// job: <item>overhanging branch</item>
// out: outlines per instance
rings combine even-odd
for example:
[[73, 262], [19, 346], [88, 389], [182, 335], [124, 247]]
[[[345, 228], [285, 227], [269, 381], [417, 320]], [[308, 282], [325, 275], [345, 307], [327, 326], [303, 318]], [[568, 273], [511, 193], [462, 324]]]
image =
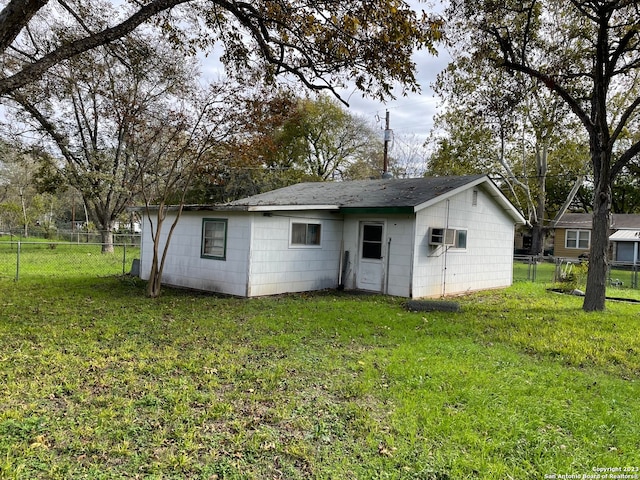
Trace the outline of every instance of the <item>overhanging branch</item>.
[[[35, 62], [24, 66], [20, 71], [6, 78], [0, 79], [0, 95], [6, 95], [42, 76], [45, 72], [58, 63], [90, 50], [118, 39], [132, 32], [141, 24], [159, 13], [189, 1], [190, 0], [156, 0], [143, 7], [126, 20], [119, 24], [83, 38], [64, 45], [44, 56]], [[41, 4], [33, 14], [47, 2], [28, 2]], [[1, 15], [9, 7], [6, 7], [0, 15], [0, 27], [2, 20]], [[3, 39], [0, 38], [0, 51], [5, 51], [1, 48]], [[19, 30], [11, 40], [12, 42], [19, 32]], [[14, 3], [24, 3], [16, 1]]]

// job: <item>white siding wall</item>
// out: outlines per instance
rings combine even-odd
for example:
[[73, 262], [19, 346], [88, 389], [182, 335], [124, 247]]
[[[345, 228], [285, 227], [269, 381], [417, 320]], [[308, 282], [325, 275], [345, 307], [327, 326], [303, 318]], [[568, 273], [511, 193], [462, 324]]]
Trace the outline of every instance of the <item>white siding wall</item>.
[[387, 223], [387, 240], [391, 238], [389, 257], [388, 286], [387, 294], [405, 297], [411, 296], [411, 285], [412, 265], [414, 252], [413, 243], [415, 237], [414, 224], [414, 215], [406, 216], [390, 217]]
[[[250, 288], [247, 296], [257, 296], [316, 290], [327, 288], [336, 288], [338, 284], [343, 221], [340, 216], [320, 211], [310, 211], [306, 212], [275, 212], [269, 217], [258, 214], [255, 218], [253, 230], [253, 245], [251, 255]], [[290, 225], [294, 219], [302, 223], [321, 223], [321, 246], [290, 246]]]
[[410, 296], [413, 253], [414, 227], [413, 215], [392, 215], [384, 217], [377, 215], [363, 215], [346, 217], [344, 229], [345, 251], [349, 251], [349, 261], [344, 281], [346, 289], [355, 289], [358, 270], [360, 250], [360, 224], [365, 221], [374, 222], [384, 222], [385, 226], [383, 245], [383, 254], [384, 284], [388, 294], [406, 297]]
[[450, 247], [446, 251], [444, 246], [430, 246], [428, 237], [429, 227], [445, 227], [447, 223], [447, 202], [443, 201], [436, 205], [421, 211], [417, 215], [415, 244], [417, 249], [414, 264], [414, 275], [413, 296], [417, 298], [422, 297], [434, 297], [485, 289], [511, 286], [513, 271], [514, 221], [479, 187], [476, 206], [472, 205], [473, 189], [465, 191], [449, 199], [448, 210], [449, 228], [467, 229], [467, 248], [463, 250]]
[[[246, 296], [248, 274], [248, 257], [250, 249], [251, 216], [247, 214], [228, 212], [184, 212], [172, 236], [163, 274], [163, 283], [171, 285], [241, 296]], [[202, 218], [228, 219], [227, 236], [226, 260], [201, 258]], [[143, 230], [141, 258], [141, 278], [148, 279], [153, 255], [150, 227], [145, 219]], [[174, 218], [170, 213], [164, 223], [160, 249], [164, 248], [168, 231]]]
[[356, 288], [356, 282], [357, 266], [359, 251], [358, 247], [359, 237], [359, 218], [354, 218], [347, 216], [344, 221], [344, 230], [343, 234], [344, 242], [344, 251], [349, 253], [348, 261], [344, 267], [345, 271], [343, 282], [345, 289], [351, 290]]

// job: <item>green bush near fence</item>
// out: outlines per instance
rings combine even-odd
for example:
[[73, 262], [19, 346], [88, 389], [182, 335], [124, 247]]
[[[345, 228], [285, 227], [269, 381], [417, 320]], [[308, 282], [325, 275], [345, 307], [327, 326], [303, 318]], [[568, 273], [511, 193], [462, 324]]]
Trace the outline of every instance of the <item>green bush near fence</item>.
[[139, 247], [127, 245], [115, 245], [113, 253], [102, 253], [102, 244], [65, 243], [42, 240], [23, 242], [9, 242], [0, 237], [0, 277], [74, 277], [114, 275], [128, 273], [131, 267], [132, 260], [139, 257]]

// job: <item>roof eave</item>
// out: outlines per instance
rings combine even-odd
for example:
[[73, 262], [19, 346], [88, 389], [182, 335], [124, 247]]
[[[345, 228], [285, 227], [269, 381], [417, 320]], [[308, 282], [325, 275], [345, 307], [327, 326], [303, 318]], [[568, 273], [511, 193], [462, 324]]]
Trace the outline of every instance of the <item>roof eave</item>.
[[358, 214], [411, 214], [415, 213], [413, 207], [409, 206], [399, 206], [395, 207], [340, 207], [340, 214]]
[[[196, 204], [192, 205], [186, 205], [182, 206], [182, 212], [207, 211], [246, 211], [249, 209], [245, 206], [225, 205], [203, 205]], [[127, 211], [132, 212], [143, 212], [147, 209], [154, 212], [159, 209], [159, 205], [149, 205], [148, 207], [143, 205], [144, 206], [137, 206], [127, 207]], [[170, 205], [165, 207], [168, 212], [175, 212], [180, 210], [180, 205]]]
[[245, 209], [250, 212], [284, 211], [295, 211], [318, 210], [322, 210], [337, 211], [341, 208], [337, 205], [332, 205], [326, 204], [324, 205], [249, 205], [245, 206]]

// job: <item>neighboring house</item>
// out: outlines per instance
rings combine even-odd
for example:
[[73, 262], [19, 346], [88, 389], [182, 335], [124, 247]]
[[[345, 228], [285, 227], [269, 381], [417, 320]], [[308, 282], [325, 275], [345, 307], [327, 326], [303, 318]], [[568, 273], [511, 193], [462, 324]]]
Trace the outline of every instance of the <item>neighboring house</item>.
[[[592, 213], [565, 213], [556, 224], [554, 230], [554, 257], [577, 258], [581, 255], [588, 255], [591, 244]], [[629, 263], [640, 263], [640, 258], [639, 246], [640, 242], [640, 214], [612, 214], [610, 229], [610, 257], [613, 261]]]
[[[248, 297], [342, 287], [406, 297], [434, 297], [477, 290], [510, 286], [512, 282], [514, 227], [525, 220], [486, 175], [313, 183], [299, 184], [221, 205], [185, 207], [171, 241], [163, 275], [164, 284]], [[142, 278], [148, 278], [153, 248], [149, 223], [145, 220], [142, 233], [141, 268]], [[165, 225], [175, 219], [170, 212]]]

